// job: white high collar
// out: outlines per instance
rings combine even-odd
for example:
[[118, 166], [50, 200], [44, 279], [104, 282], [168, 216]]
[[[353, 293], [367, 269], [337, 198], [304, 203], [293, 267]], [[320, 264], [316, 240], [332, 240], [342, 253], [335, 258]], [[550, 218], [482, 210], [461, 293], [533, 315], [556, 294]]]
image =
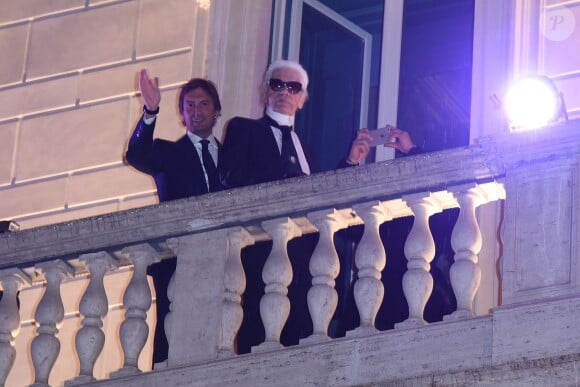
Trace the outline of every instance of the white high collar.
[[280, 125], [289, 126], [293, 126], [294, 124], [294, 116], [291, 116], [280, 113], [273, 111], [270, 107], [266, 107], [266, 114]]

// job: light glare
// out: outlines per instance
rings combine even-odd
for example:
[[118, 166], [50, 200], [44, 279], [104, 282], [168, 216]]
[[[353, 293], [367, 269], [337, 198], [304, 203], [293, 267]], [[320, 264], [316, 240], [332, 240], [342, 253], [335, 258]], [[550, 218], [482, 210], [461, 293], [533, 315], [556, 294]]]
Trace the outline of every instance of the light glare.
[[206, 11], [210, 9], [211, 3], [211, 1], [209, 0], [197, 0], [197, 4], [198, 4], [200, 8]]
[[551, 122], [558, 116], [560, 104], [560, 97], [557, 90], [550, 79], [543, 77], [536, 77], [522, 79], [511, 87], [504, 100], [506, 113], [514, 129], [531, 129], [543, 126]]

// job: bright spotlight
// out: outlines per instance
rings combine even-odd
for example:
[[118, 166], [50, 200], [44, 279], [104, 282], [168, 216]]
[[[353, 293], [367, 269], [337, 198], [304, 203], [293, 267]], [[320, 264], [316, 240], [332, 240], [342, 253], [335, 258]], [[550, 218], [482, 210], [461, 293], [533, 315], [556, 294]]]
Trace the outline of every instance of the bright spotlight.
[[561, 116], [563, 105], [563, 99], [552, 80], [544, 76], [535, 76], [522, 79], [515, 83], [508, 91], [504, 100], [504, 106], [505, 112], [510, 122], [512, 129], [519, 130], [534, 129], [556, 121]]

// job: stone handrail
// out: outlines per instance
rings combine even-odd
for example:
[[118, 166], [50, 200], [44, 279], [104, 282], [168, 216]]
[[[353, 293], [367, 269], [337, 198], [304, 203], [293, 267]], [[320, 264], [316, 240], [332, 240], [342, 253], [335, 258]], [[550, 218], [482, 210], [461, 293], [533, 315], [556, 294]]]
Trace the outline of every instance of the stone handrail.
[[[258, 240], [273, 239], [273, 247], [262, 272], [266, 287], [262, 316], [267, 340], [254, 351], [280, 348], [280, 334], [290, 308], [287, 290], [292, 274], [286, 250], [287, 241], [305, 233], [320, 232], [319, 242], [311, 260], [312, 285], [307, 298], [315, 332], [304, 343], [327, 341], [328, 324], [336, 303], [334, 284], [338, 263], [332, 243], [333, 233], [356, 223], [366, 226], [355, 259], [360, 274], [355, 286], [355, 298], [362, 323], [350, 335], [366, 335], [374, 333], [374, 319], [382, 301], [381, 271], [386, 263], [378, 234], [378, 224], [412, 214], [416, 220], [404, 246], [408, 264], [402, 284], [409, 307], [409, 318], [398, 325], [402, 328], [424, 324], [423, 309], [432, 289], [429, 265], [434, 253], [433, 241], [428, 226], [429, 216], [446, 208], [460, 207], [461, 215], [451, 236], [456, 259], [450, 273], [458, 308], [449, 318], [470, 318], [473, 314], [471, 308], [481, 274], [476, 259], [482, 243], [475, 213], [477, 205], [506, 198], [503, 302], [514, 303], [578, 292], [578, 285], [574, 284], [562, 290], [560, 278], [546, 279], [540, 290], [533, 286], [533, 272], [527, 288], [521, 288], [516, 255], [521, 254], [522, 242], [514, 229], [516, 222], [534, 209], [521, 200], [532, 188], [542, 188], [547, 196], [556, 189], [545, 185], [545, 179], [559, 179], [559, 202], [571, 211], [568, 234], [576, 239], [578, 166], [580, 135], [576, 122], [531, 133], [518, 133], [484, 139], [476, 146], [432, 153], [206, 195], [148, 207], [8, 234], [0, 235], [0, 283], [4, 292], [0, 308], [0, 382], [4, 382], [14, 360], [12, 343], [18, 332], [17, 292], [33, 282], [44, 281], [47, 289], [36, 311], [37, 336], [31, 346], [36, 385], [47, 385], [51, 367], [59, 353], [57, 328], [63, 317], [58, 287], [70, 276], [88, 272], [90, 280], [79, 307], [83, 322], [75, 338], [80, 371], [68, 384], [83, 383], [94, 379], [93, 368], [105, 340], [102, 327], [107, 305], [103, 284], [104, 275], [120, 266], [133, 265], [133, 279], [125, 291], [124, 302], [126, 317], [120, 329], [120, 340], [124, 354], [124, 364], [112, 377], [139, 372], [136, 362], [147, 337], [145, 314], [152, 302], [144, 270], [149, 264], [172, 255], [178, 256], [178, 269], [168, 292], [173, 306], [166, 322], [171, 328], [168, 367], [233, 355], [235, 338], [241, 319], [240, 299], [246, 285], [240, 261], [240, 249]], [[574, 256], [563, 256], [556, 260], [556, 267], [565, 267]], [[535, 229], [532, 224], [522, 227], [533, 233]], [[192, 299], [191, 294], [198, 294], [202, 283], [203, 293]], [[188, 321], [187, 327], [175, 321]], [[199, 310], [208, 312], [200, 318]], [[192, 338], [192, 329], [199, 333]]]
[[310, 176], [214, 193], [167, 203], [64, 223], [46, 226], [20, 232], [0, 235], [0, 267], [20, 266], [55, 257], [74, 256], [85, 250], [108, 249], [144, 241], [162, 240], [173, 236], [199, 232], [236, 225], [251, 226], [258, 225], [262, 220], [290, 214], [303, 214], [319, 208], [349, 208], [352, 203], [397, 198], [409, 193], [435, 191], [448, 186], [474, 181], [491, 181], [502, 176], [502, 168], [490, 160], [481, 146], [426, 154], [407, 158], [317, 174]]

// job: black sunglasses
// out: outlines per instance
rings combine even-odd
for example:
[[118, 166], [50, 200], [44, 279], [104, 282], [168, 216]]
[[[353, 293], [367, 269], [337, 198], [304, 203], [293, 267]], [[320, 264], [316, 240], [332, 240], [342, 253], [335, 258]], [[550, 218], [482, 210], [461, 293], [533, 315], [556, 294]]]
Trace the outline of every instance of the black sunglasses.
[[273, 78], [269, 80], [269, 86], [272, 91], [280, 91], [284, 89], [285, 89], [291, 94], [295, 94], [299, 93], [302, 89], [302, 84], [299, 82], [293, 81], [287, 82], [281, 81], [283, 80]]

